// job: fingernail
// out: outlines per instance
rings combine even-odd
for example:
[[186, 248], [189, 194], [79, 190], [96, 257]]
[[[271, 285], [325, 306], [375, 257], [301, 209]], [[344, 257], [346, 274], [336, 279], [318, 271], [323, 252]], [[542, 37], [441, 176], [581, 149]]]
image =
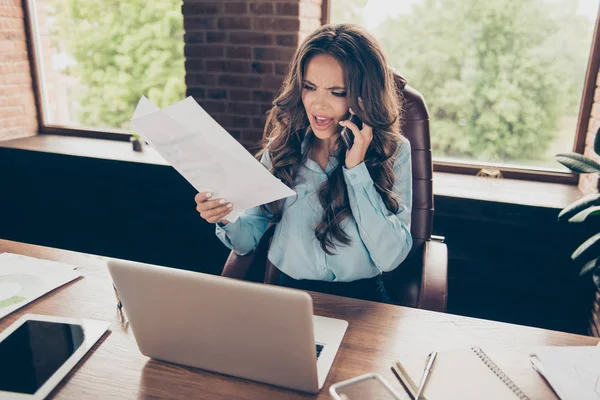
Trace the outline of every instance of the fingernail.
[[234, 204], [230, 203], [228, 205], [227, 203], [227, 208], [231, 208], [234, 206], [232, 205]]
[[227, 202], [223, 199], [222, 199], [218, 202], [221, 204], [225, 204]]
[[212, 197], [212, 193], [206, 193], [205, 196], [207, 198], [211, 198]]
[[339, 121], [339, 125], [343, 126], [344, 125], [344, 121]]

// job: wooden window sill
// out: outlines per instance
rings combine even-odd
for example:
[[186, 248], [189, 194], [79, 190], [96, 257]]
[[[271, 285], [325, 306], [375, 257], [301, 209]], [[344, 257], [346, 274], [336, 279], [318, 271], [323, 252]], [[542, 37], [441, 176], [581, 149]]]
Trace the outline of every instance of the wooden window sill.
[[[581, 191], [575, 185], [508, 179], [497, 179], [450, 173], [434, 172], [434, 196], [439, 197], [458, 198], [490, 202], [556, 209], [562, 209], [582, 196]], [[110, 140], [45, 134], [41, 134], [36, 136], [6, 141], [0, 141], [0, 147], [31, 151], [45, 152], [80, 157], [85, 157], [168, 166], [169, 164], [149, 146], [145, 146], [143, 152], [134, 152], [130, 143]]]

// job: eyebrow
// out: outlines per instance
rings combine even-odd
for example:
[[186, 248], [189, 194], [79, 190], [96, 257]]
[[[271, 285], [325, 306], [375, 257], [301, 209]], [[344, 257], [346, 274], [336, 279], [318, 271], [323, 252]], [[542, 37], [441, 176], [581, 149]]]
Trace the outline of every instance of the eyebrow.
[[[335, 86], [331, 87], [325, 89], [332, 90], [337, 89], [346, 90], [345, 87]], [[304, 82], [309, 84], [313, 86], [318, 86], [316, 85], [310, 81], [305, 79]]]

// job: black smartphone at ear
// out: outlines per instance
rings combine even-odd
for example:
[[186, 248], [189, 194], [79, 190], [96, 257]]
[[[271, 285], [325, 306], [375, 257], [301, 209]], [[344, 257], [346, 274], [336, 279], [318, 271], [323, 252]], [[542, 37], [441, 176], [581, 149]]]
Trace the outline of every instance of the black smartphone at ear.
[[[350, 149], [352, 146], [354, 142], [354, 135], [351, 129], [347, 127], [343, 127], [341, 134], [340, 134], [347, 148]], [[351, 116], [348, 120], [354, 123], [360, 129], [362, 129], [362, 122], [355, 114], [351, 114]]]

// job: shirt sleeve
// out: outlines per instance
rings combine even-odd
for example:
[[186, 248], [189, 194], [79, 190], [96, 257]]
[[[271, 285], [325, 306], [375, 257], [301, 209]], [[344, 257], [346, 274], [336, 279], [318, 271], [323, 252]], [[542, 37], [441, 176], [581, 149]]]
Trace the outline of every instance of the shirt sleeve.
[[395, 183], [392, 191], [399, 196], [399, 209], [395, 214], [388, 210], [383, 200], [375, 188], [374, 183], [364, 162], [350, 169], [343, 168], [345, 181], [348, 189], [349, 203], [359, 231], [360, 236], [376, 266], [383, 272], [388, 272], [396, 268], [408, 255], [413, 243], [410, 231], [412, 203], [412, 178], [411, 149], [409, 141], [405, 139], [400, 143], [394, 167]]
[[[253, 251], [269, 226], [269, 216], [264, 213], [261, 205], [247, 210], [239, 216], [235, 222], [230, 222], [225, 225], [218, 223], [216, 225], [216, 236], [229, 248], [239, 255], [245, 255]], [[260, 162], [269, 169], [273, 167], [267, 150], [262, 156]]]

